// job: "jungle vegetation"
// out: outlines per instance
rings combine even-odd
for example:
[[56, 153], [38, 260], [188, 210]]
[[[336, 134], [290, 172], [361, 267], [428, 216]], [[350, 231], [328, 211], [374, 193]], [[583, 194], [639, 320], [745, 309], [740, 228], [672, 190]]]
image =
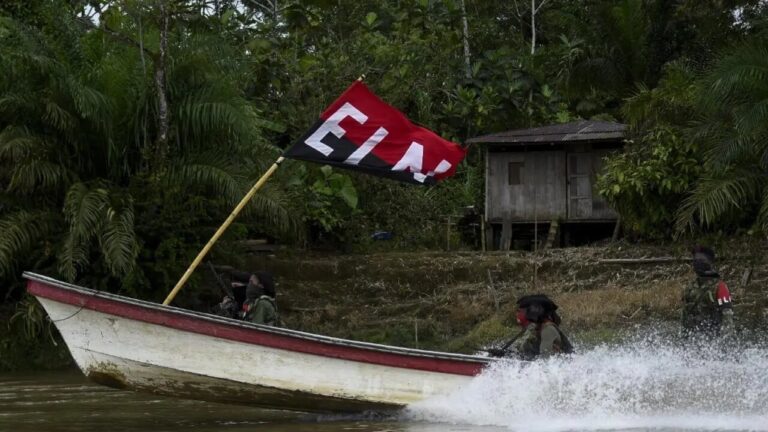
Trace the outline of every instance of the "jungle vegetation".
[[[154, 300], [161, 299], [229, 211], [262, 172], [317, 119], [317, 114], [359, 75], [383, 98], [417, 122], [457, 142], [485, 133], [583, 119], [606, 119], [629, 123], [632, 132], [625, 152], [610, 158], [598, 187], [635, 237], [661, 239], [703, 231], [768, 230], [768, 3], [762, 0], [539, 0], [531, 1], [427, 0], [7, 0], [0, 4], [0, 227], [0, 301], [7, 304], [22, 299], [21, 270], [34, 270], [94, 287]], [[285, 163], [211, 254], [220, 261], [237, 253], [237, 240], [262, 236], [293, 246], [352, 251], [372, 247], [370, 236], [376, 229], [395, 232], [392, 248], [427, 249], [443, 245], [445, 217], [467, 206], [483, 207], [482, 153], [472, 150], [455, 177], [433, 188], [422, 188], [296, 162]]]

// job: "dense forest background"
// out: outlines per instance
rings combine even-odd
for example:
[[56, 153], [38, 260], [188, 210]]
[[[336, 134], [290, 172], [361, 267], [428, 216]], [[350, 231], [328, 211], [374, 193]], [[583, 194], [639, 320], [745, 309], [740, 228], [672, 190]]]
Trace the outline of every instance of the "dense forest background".
[[[526, 1], [428, 0], [314, 0], [292, 1], [268, 0], [7, 0], [0, 4], [0, 245], [0, 300], [7, 305], [22, 300], [21, 270], [34, 270], [93, 287], [160, 301], [234, 205], [283, 150], [315, 121], [319, 113], [359, 75], [385, 100], [417, 122], [456, 142], [486, 133], [584, 119], [606, 119], [629, 123], [632, 134], [624, 153], [611, 157], [599, 182], [600, 193], [621, 213], [624, 225], [634, 238], [665, 239], [706, 231], [757, 235], [768, 228], [768, 3], [760, 0], [538, 0]], [[385, 248], [414, 250], [444, 247], [446, 217], [468, 206], [483, 207], [483, 162], [481, 149], [473, 149], [455, 177], [429, 189], [288, 160], [213, 250], [212, 259], [229, 263], [238, 253], [238, 240], [259, 237], [294, 246], [349, 251], [375, 250], [371, 234], [380, 229], [396, 234]]]

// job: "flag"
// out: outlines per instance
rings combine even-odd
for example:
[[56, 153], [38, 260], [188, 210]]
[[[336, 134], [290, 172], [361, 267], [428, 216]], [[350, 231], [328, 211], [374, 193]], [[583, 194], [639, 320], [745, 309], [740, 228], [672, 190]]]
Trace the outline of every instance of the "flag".
[[466, 155], [466, 149], [455, 143], [443, 139], [430, 130], [415, 125], [403, 114], [380, 99], [361, 82], [357, 80], [321, 114], [321, 118], [302, 138], [286, 151], [285, 157], [320, 163], [342, 168], [362, 171], [371, 174], [417, 184], [432, 184], [454, 174], [457, 166]]

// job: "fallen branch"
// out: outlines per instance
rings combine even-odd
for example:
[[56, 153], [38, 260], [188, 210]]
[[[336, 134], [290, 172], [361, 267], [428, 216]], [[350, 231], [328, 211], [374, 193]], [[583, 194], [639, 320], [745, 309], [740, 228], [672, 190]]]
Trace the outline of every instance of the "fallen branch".
[[628, 320], [632, 320], [642, 309], [642, 307], [638, 307], [633, 313], [628, 316], [624, 316], [624, 318]]
[[327, 307], [308, 308], [310, 307], [291, 307], [287, 309], [292, 312], [318, 312], [325, 311]]
[[606, 259], [599, 259], [597, 264], [640, 264], [659, 263], [682, 262], [689, 262], [692, 260], [689, 258], [667, 257], [657, 257], [653, 258], [628, 258]]

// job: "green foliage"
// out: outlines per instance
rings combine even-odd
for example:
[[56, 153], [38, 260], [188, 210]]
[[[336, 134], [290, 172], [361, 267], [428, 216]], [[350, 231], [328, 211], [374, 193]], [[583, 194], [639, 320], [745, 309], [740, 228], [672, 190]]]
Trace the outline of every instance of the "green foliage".
[[684, 63], [674, 63], [668, 67], [658, 87], [651, 89], [642, 87], [638, 93], [627, 101], [623, 110], [635, 138], [628, 141], [624, 151], [608, 157], [604, 166], [604, 174], [598, 177], [597, 190], [622, 216], [622, 223], [634, 233], [651, 237], [667, 237], [673, 234], [672, 228], [678, 206], [703, 171], [700, 144], [685, 133], [685, 126], [695, 112], [695, 90], [693, 73]]
[[120, 277], [132, 271], [138, 250], [138, 245], [134, 230], [134, 213], [132, 197], [119, 190], [110, 190], [109, 185], [96, 183], [91, 187], [82, 183], [76, 183], [70, 187], [65, 198], [63, 213], [69, 228], [68, 233], [65, 237], [60, 259], [60, 272], [70, 280], [74, 280], [78, 272], [78, 268], [83, 267], [89, 263], [89, 244], [94, 238], [98, 241], [101, 254], [111, 274]]
[[312, 184], [311, 188], [315, 193], [330, 197], [336, 197], [341, 199], [349, 208], [353, 209], [357, 207], [358, 197], [351, 179], [347, 176], [333, 172], [332, 168], [326, 165], [320, 168], [321, 177]]
[[766, 139], [768, 135], [768, 52], [765, 35], [758, 34], [720, 60], [701, 82], [698, 89], [699, 101], [704, 119], [697, 129], [697, 136], [704, 143], [708, 162], [711, 168], [702, 178], [690, 196], [683, 202], [678, 214], [677, 229], [682, 231], [699, 227], [712, 228], [719, 224], [732, 225], [756, 223], [765, 231], [768, 227], [768, 147]]
[[[7, 18], [0, 19], [0, 65], [8, 72], [0, 82], [0, 228], [0, 280], [15, 281], [20, 269], [58, 269], [58, 276], [98, 288], [113, 289], [120, 287], [150, 297], [166, 290], [183, 270], [212, 227], [221, 222], [279, 150], [266, 143], [263, 130], [282, 131], [280, 124], [262, 118], [261, 108], [244, 97], [242, 88], [250, 83], [247, 59], [239, 48], [209, 29], [196, 35], [181, 29], [200, 25], [176, 10], [172, 20], [165, 85], [170, 114], [169, 153], [158, 153], [155, 122], [157, 89], [151, 72], [155, 66], [158, 31], [153, 25], [157, 9], [125, 3], [112, 5], [102, 18], [107, 30], [87, 30], [75, 17], [76, 11], [61, 3], [49, 10], [42, 8], [35, 27]], [[268, 194], [249, 204], [244, 220], [258, 219], [263, 230], [281, 233], [297, 228], [289, 204]]]
[[0, 371], [57, 369], [70, 365], [72, 361], [71, 356], [40, 304], [32, 296], [27, 296], [15, 305], [1, 305], [0, 310], [0, 344]]
[[636, 142], [630, 142], [624, 152], [608, 157], [604, 167], [604, 174], [599, 177], [597, 184], [598, 192], [621, 214], [623, 226], [635, 233], [648, 237], [667, 237], [673, 234], [672, 225], [678, 205], [702, 171], [701, 160], [698, 156], [698, 146], [680, 136], [678, 131], [668, 126], [657, 126], [642, 135]]
[[0, 231], [2, 235], [0, 239], [0, 280], [11, 280], [13, 275], [19, 271], [19, 256], [36, 256], [34, 249], [46, 240], [47, 236], [57, 231], [58, 216], [42, 210], [35, 211], [19, 210], [19, 211], [4, 213], [0, 219]]
[[19, 329], [19, 333], [28, 341], [32, 341], [38, 339], [45, 333], [51, 336], [50, 329], [51, 323], [47, 320], [47, 316], [39, 303], [33, 298], [28, 296], [17, 304], [16, 310], [11, 317], [8, 322], [9, 327], [15, 327]]
[[343, 240], [345, 230], [353, 222], [358, 206], [358, 195], [352, 179], [347, 175], [336, 172], [328, 165], [315, 169], [308, 169], [304, 166], [296, 166], [296, 173], [291, 182], [293, 188], [292, 192], [303, 204], [303, 213], [305, 222], [310, 230], [310, 237], [327, 236], [329, 235], [337, 240]]
[[[459, 215], [464, 207], [476, 204], [478, 185], [476, 181], [475, 170], [467, 168], [462, 164], [456, 177], [430, 188], [421, 187], [405, 184], [394, 184], [386, 180], [359, 175], [355, 175], [355, 184], [359, 184], [366, 194], [361, 196], [360, 209], [353, 222], [348, 225], [347, 238], [354, 242], [357, 250], [400, 250], [441, 249], [445, 247], [447, 217]], [[370, 237], [375, 231], [387, 231], [393, 234], [392, 240], [375, 244]]]
[[[158, 27], [163, 14], [157, 3], [117, 0], [90, 2], [47, 1], [42, 3], [5, 2], [0, 9], [0, 111], [0, 278], [16, 287], [21, 269], [37, 269], [94, 286], [155, 298], [172, 284], [197, 250], [261, 174], [350, 82], [362, 75], [380, 96], [417, 122], [457, 142], [481, 134], [590, 117], [620, 119], [632, 125], [632, 143], [625, 154], [611, 158], [598, 188], [639, 234], [665, 236], [677, 210], [678, 227], [739, 221], [747, 214], [763, 223], [768, 213], [764, 190], [765, 166], [764, 40], [759, 37], [766, 10], [752, 0], [715, 2], [637, 0], [576, 2], [551, 0], [536, 15], [536, 50], [531, 54], [533, 30], [526, 2], [466, 2], [466, 18], [458, 1], [385, 2], [366, 0], [345, 3], [311, 0], [288, 2], [170, 2], [168, 34]], [[377, 230], [393, 231], [396, 237], [385, 248], [433, 248], [443, 244], [445, 220], [463, 207], [483, 204], [482, 152], [471, 152], [454, 177], [434, 188], [418, 188], [356, 174], [344, 174], [296, 163], [285, 164], [249, 204], [213, 256], [237, 250], [233, 242], [251, 235], [275, 237], [286, 243], [309, 238], [309, 247], [328, 240], [343, 249], [370, 248], [370, 234]], [[679, 58], [702, 70], [717, 56], [722, 57], [696, 92], [696, 75]], [[160, 95], [168, 102], [168, 136], [160, 138]], [[463, 17], [468, 20], [470, 57], [465, 58]], [[706, 125], [689, 135], [689, 122], [704, 115]], [[714, 49], [731, 44], [740, 48], [725, 56]], [[168, 57], [160, 63], [160, 46], [167, 39]], [[736, 8], [744, 12], [733, 23]], [[682, 210], [676, 205], [689, 195]]]

